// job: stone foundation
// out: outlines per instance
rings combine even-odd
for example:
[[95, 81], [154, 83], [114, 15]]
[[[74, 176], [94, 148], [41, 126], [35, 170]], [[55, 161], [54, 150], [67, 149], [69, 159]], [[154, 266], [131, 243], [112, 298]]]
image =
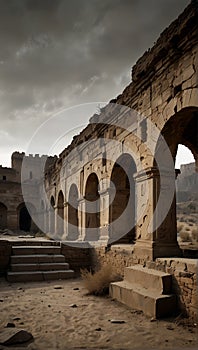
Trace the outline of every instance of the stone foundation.
[[95, 269], [100, 267], [105, 264], [112, 265], [116, 272], [123, 277], [124, 275], [124, 268], [127, 266], [132, 266], [137, 264], [141, 264], [146, 267], [173, 274], [173, 292], [177, 295], [178, 305], [178, 313], [183, 316], [188, 317], [191, 322], [197, 322], [198, 318], [198, 296], [197, 285], [198, 263], [198, 259], [174, 258], [159, 258], [154, 261], [140, 261], [140, 259], [134, 259], [132, 254], [133, 250], [133, 245], [115, 245], [108, 250], [104, 247], [96, 248], [92, 253], [92, 263]]
[[70, 266], [70, 268], [76, 272], [80, 272], [80, 269], [85, 269], [83, 268], [91, 269], [91, 253], [92, 249], [90, 247], [86, 242], [83, 244], [74, 243], [73, 245], [69, 242], [61, 242], [61, 252], [65, 257]]
[[10, 242], [6, 240], [1, 240], [0, 243], [0, 276], [5, 274], [7, 269], [9, 265], [11, 253], [11, 242]]

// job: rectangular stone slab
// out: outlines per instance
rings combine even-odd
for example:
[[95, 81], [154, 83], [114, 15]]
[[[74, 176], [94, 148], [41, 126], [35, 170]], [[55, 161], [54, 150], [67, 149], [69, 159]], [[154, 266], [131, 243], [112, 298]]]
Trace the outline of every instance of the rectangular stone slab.
[[110, 288], [110, 293], [111, 297], [116, 299], [122, 303], [134, 309], [143, 311], [144, 314], [151, 317], [158, 318], [162, 317], [171, 316], [173, 312], [176, 308], [176, 295], [160, 295], [157, 291], [149, 290], [138, 285], [132, 284], [123, 280], [122, 282], [117, 282], [111, 283]]
[[164, 273], [164, 272], [152, 269], [149, 269], [140, 265], [135, 265], [137, 266], [126, 267], [125, 270], [125, 280], [133, 284], [134, 283], [139, 285], [143, 287], [144, 288], [148, 288], [149, 290], [154, 289], [160, 294], [169, 294], [171, 293], [172, 281], [172, 277], [170, 274]]

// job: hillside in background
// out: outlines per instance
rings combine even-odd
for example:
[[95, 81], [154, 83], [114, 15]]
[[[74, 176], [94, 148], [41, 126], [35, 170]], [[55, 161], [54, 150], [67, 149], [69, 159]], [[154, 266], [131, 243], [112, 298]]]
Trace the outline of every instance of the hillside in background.
[[190, 201], [194, 201], [198, 200], [198, 174], [195, 169], [195, 163], [191, 163], [189, 164], [181, 165], [180, 169], [181, 173], [178, 176], [176, 182], [177, 199], [177, 203]]
[[195, 163], [191, 163], [189, 164], [181, 165], [180, 169], [181, 173], [178, 177], [176, 181], [176, 187], [177, 195], [176, 193], [177, 201], [177, 221], [178, 237], [181, 242], [190, 242], [194, 244], [198, 243], [198, 174], [195, 170]]

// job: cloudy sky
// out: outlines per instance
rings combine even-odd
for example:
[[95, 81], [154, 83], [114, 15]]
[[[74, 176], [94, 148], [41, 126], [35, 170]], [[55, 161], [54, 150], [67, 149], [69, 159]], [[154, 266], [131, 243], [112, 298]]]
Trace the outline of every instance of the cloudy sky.
[[[0, 163], [4, 166], [10, 166], [10, 156], [14, 150], [26, 151], [28, 142], [38, 127], [50, 117], [61, 110], [81, 103], [107, 101], [119, 94], [130, 81], [131, 67], [136, 61], [156, 40], [163, 29], [180, 14], [189, 2], [188, 0], [48, 0], [0, 0], [0, 120], [1, 124], [0, 133]], [[90, 115], [83, 114], [80, 118], [79, 125], [87, 122]], [[69, 118], [67, 124], [68, 130], [72, 127]]]

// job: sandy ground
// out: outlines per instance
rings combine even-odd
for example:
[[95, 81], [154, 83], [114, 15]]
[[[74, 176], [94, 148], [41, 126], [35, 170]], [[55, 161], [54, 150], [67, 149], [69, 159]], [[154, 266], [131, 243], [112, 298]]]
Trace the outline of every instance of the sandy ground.
[[[25, 347], [33, 350], [47, 349], [51, 350], [60, 349], [152, 349], [167, 349], [196, 348], [197, 342], [197, 328], [184, 326], [177, 324], [176, 320], [169, 319], [151, 322], [150, 318], [145, 317], [142, 313], [129, 309], [123, 305], [107, 297], [88, 296], [81, 280], [79, 279], [34, 283], [16, 283], [10, 284], [2, 278], [0, 280], [0, 328], [2, 329], [8, 322], [12, 322], [18, 327], [31, 332], [34, 337], [34, 341]], [[122, 324], [114, 324], [109, 321], [113, 319], [126, 321]], [[17, 347], [17, 349], [24, 349], [24, 347]], [[76, 303], [76, 307], [71, 306]], [[0, 349], [5, 349], [1, 345]]]

